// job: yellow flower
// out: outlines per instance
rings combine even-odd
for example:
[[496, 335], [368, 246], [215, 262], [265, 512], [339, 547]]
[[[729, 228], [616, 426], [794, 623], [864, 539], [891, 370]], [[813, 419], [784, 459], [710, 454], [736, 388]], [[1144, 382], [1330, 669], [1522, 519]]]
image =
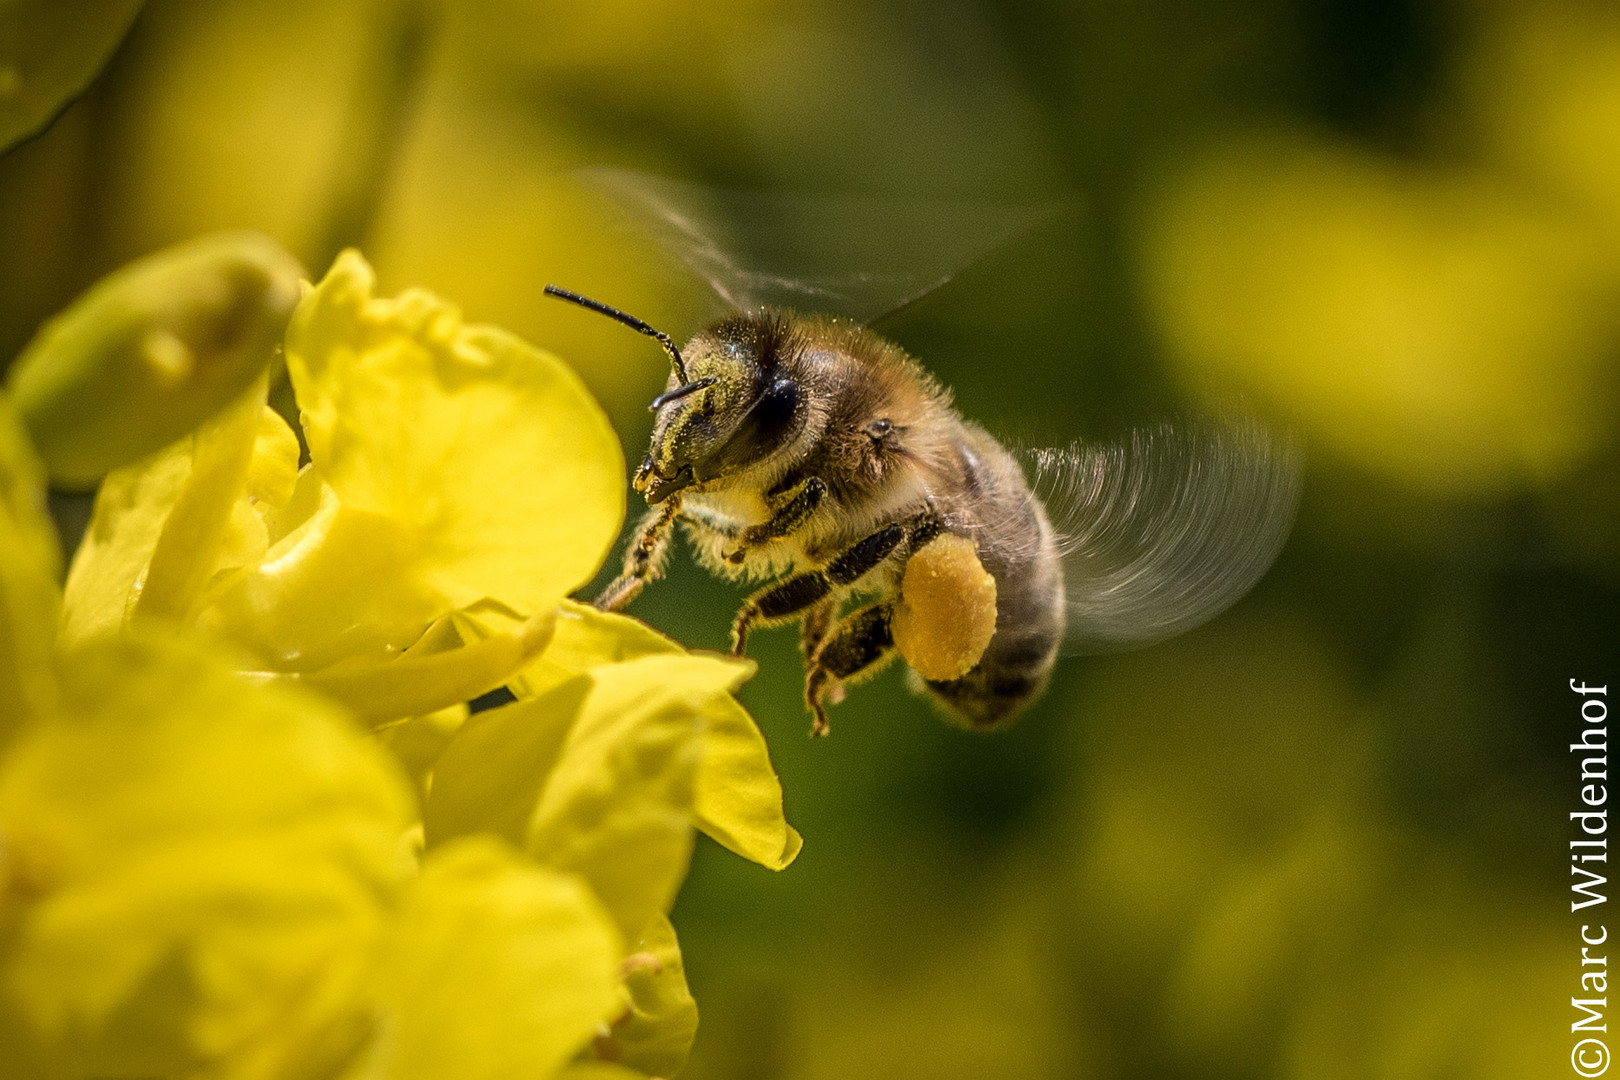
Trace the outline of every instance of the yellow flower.
[[408, 787], [380, 743], [363, 735], [340, 708], [296, 687], [254, 687], [208, 646], [145, 630], [97, 639], [53, 660], [56, 544], [42, 512], [42, 471], [0, 395], [0, 683], [11, 740], [0, 752], [0, 1071], [8, 1077], [96, 1075], [213, 1076], [250, 1080], [327, 1076], [362, 1053], [367, 1077], [433, 1076], [448, 1061], [462, 1077], [545, 1076], [574, 1056], [620, 1011], [619, 935], [581, 881], [534, 865], [484, 837], [437, 851], [417, 875], [406, 840], [415, 808]]
[[[418, 290], [389, 301], [372, 297], [374, 278], [359, 254], [348, 251], [299, 305], [287, 332], [286, 356], [312, 459], [300, 472], [297, 441], [255, 388], [185, 441], [108, 477], [66, 588], [65, 637], [71, 643], [147, 619], [195, 626], [245, 649], [263, 672], [305, 679], [377, 720], [433, 711], [497, 686], [546, 644], [550, 614], [565, 595], [591, 577], [618, 533], [624, 506], [623, 458], [611, 428], [576, 376], [560, 361], [495, 328], [466, 326], [453, 306]], [[523, 613], [527, 621], [483, 648], [408, 654], [436, 621], [486, 598]]]
[[[424, 819], [429, 847], [470, 831], [489, 831], [505, 837], [545, 862], [586, 875], [629, 937], [639, 935], [654, 914], [666, 910], [685, 874], [708, 723], [735, 704], [729, 693], [753, 672], [751, 662], [671, 653], [599, 665], [522, 701], [475, 716], [457, 732], [435, 767]], [[779, 788], [773, 814], [781, 822]], [[780, 845], [771, 858], [781, 860]]]
[[[676, 1072], [691, 1046], [697, 1018], [667, 912], [688, 868], [695, 826], [747, 857], [779, 870], [799, 852], [762, 736], [732, 694], [754, 671], [751, 662], [693, 654], [635, 622], [564, 599], [594, 574], [623, 520], [624, 464], [611, 430], [576, 378], [556, 360], [496, 329], [463, 326], [454, 308], [420, 291], [378, 301], [365, 262], [348, 252], [297, 307], [284, 346], [311, 459], [301, 469], [299, 439], [267, 404], [263, 376], [169, 447], [107, 475], [63, 597], [53, 581], [60, 557], [42, 510], [43, 470], [0, 395], [0, 904], [0, 1073], [22, 1076], [126, 1075], [407, 1080], [436, 1077], [604, 1080]], [[115, 402], [119, 368], [84, 355], [76, 388], [52, 406], [70, 415], [73, 392]], [[520, 700], [469, 718], [465, 700], [506, 682]], [[112, 420], [105, 445], [129, 445]]]
[[1173, 355], [1191, 382], [1251, 393], [1341, 455], [1406, 482], [1467, 496], [1489, 496], [1552, 483], [1602, 446], [1612, 408], [1610, 315], [1620, 280], [1610, 235], [1571, 213], [1569, 206], [1485, 173], [1418, 168], [1306, 133], [1283, 132], [1239, 141], [1197, 159], [1150, 204], [1140, 242], [1146, 289]]
[[[390, 301], [373, 298], [373, 276], [359, 255], [348, 251], [300, 305], [289, 326], [286, 352], [312, 459], [299, 473], [295, 438], [255, 388], [193, 435], [149, 460], [109, 475], [68, 582], [64, 627], [69, 644], [150, 619], [199, 627], [247, 649], [265, 679], [295, 679], [336, 698], [375, 722], [429, 714], [508, 682], [523, 699], [608, 664], [662, 655], [682, 671], [718, 672], [729, 690], [737, 669], [694, 656], [633, 620], [559, 602], [594, 573], [623, 520], [624, 464], [613, 432], [575, 376], [559, 361], [494, 328], [465, 328], [453, 307], [417, 290]], [[782, 817], [781, 792], [758, 728], [728, 691], [702, 697], [703, 721], [691, 744], [693, 804], [678, 811], [735, 852], [778, 870], [792, 861], [802, 842]], [[598, 672], [604, 686], [639, 681], [654, 667]], [[546, 710], [527, 709], [501, 722], [518, 728]], [[679, 874], [650, 908], [666, 906]], [[684, 869], [685, 846], [664, 853]]]
[[529, 863], [488, 836], [466, 837], [431, 854], [417, 877], [403, 838], [411, 816], [409, 790], [378, 744], [361, 736], [336, 707], [297, 689], [243, 684], [206, 649], [139, 635], [95, 642], [72, 657], [63, 713], [33, 724], [0, 765], [0, 917], [11, 930], [1, 951], [0, 1071], [9, 1076], [50, 1068], [77, 1075], [212, 1075], [247, 1078], [321, 1076], [360, 1053], [365, 1078], [545, 1076], [572, 1057], [619, 1011], [620, 934], [580, 879]]

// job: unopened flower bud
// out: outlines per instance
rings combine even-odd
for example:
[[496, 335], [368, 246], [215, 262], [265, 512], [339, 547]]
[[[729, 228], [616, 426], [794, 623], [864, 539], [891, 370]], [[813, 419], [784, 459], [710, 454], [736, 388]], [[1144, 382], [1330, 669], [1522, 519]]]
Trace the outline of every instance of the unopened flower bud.
[[259, 234], [234, 232], [209, 235], [144, 257], [104, 279], [39, 331], [12, 368], [7, 387], [56, 485], [88, 488], [110, 469], [142, 458], [179, 438], [246, 389], [271, 360], [300, 293], [301, 266], [275, 242]]

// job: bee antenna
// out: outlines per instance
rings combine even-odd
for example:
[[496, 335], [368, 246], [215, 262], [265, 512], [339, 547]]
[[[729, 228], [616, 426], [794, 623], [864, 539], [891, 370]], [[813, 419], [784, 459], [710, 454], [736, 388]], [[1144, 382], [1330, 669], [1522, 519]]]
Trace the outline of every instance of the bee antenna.
[[645, 322], [618, 309], [554, 285], [549, 284], [544, 287], [544, 294], [570, 302], [611, 318], [659, 341], [672, 360], [675, 374], [680, 384], [687, 384], [688, 380], [682, 356], [672, 339], [665, 333], [654, 328]]

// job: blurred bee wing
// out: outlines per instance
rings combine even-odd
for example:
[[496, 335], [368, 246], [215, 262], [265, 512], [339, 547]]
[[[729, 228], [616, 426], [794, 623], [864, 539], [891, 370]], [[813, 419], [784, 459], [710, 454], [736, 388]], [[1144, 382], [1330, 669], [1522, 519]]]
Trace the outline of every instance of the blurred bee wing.
[[945, 284], [965, 267], [1059, 211], [1061, 205], [1009, 206], [792, 193], [720, 190], [635, 172], [600, 168], [581, 171], [587, 183], [608, 195], [640, 228], [705, 281], [732, 308], [782, 307], [840, 315], [866, 324], [908, 305]]
[[1149, 644], [1189, 630], [1218, 614], [1242, 597], [1270, 567], [1290, 531], [1297, 503], [1300, 470], [1296, 449], [1251, 420], [1186, 427], [1166, 425], [1133, 431], [1123, 443], [1030, 451], [1035, 491], [1045, 502], [1063, 557], [1069, 624], [1065, 653], [1098, 653]]

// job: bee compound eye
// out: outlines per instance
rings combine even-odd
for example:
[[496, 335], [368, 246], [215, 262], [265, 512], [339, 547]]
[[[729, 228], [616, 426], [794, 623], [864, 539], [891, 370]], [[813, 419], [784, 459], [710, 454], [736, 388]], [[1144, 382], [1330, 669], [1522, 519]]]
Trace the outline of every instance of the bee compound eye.
[[765, 430], [790, 422], [796, 410], [799, 398], [798, 384], [790, 378], [779, 378], [766, 389], [752, 411], [752, 421]]

